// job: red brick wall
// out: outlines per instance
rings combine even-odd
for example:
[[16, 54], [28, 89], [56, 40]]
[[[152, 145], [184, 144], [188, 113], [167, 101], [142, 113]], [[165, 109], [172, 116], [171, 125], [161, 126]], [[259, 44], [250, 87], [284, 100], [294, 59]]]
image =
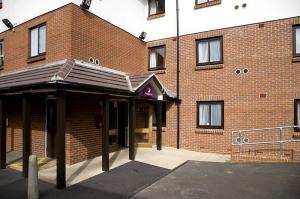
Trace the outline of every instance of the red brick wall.
[[83, 60], [87, 62], [91, 56], [92, 57], [99, 59], [102, 66], [104, 66], [123, 71], [133, 73], [137, 73], [143, 70], [143, 68], [145, 57], [145, 43], [137, 38], [98, 17], [88, 12], [83, 12], [78, 6], [72, 6], [72, 19], [73, 17], [72, 26], [72, 58]]
[[[32, 147], [32, 154], [36, 154], [40, 157], [44, 157], [45, 153], [45, 101], [43, 97], [34, 96], [31, 100], [31, 111], [32, 115], [31, 119], [32, 123], [31, 125], [32, 131], [32, 139], [31, 143]], [[8, 120], [7, 137], [7, 151], [15, 151], [22, 152], [23, 141], [22, 134], [22, 102], [20, 97], [16, 98], [8, 98], [8, 111], [7, 116]]]
[[[64, 59], [71, 58], [71, 28], [72, 6], [68, 5], [67, 6], [52, 12], [46, 14], [24, 23], [20, 25], [15, 28], [15, 32], [9, 31], [4, 32], [0, 34], [0, 39], [4, 39], [4, 65], [3, 69], [0, 73], [25, 67], [30, 66], [42, 64]], [[46, 41], [46, 59], [38, 62], [28, 63], [29, 51], [29, 36], [29, 29], [46, 21], [47, 26]]]
[[[103, 66], [105, 66], [128, 72], [136, 73], [143, 70], [143, 66], [145, 59], [145, 43], [132, 35], [92, 14], [84, 11], [74, 4], [67, 5], [33, 19], [20, 25], [15, 28], [15, 32], [7, 31], [0, 33], [0, 40], [4, 40], [5, 51], [4, 66], [1, 72], [5, 72], [19, 68], [42, 64], [69, 58], [80, 59], [88, 62], [90, 57], [98, 58]], [[46, 58], [45, 60], [28, 63], [30, 40], [29, 29], [35, 26], [46, 22], [47, 27], [46, 40]]]
[[98, 106], [100, 99], [102, 98], [96, 95], [78, 94], [73, 94], [68, 97], [67, 108], [67, 117], [68, 117], [66, 137], [67, 142], [66, 147], [67, 163], [72, 164], [88, 159], [101, 155], [102, 151], [101, 147], [102, 143], [101, 129], [96, 127], [96, 116], [101, 114], [102, 109]]
[[[181, 108], [181, 127], [180, 132], [181, 136], [180, 145], [184, 148], [198, 151], [219, 152], [230, 152], [231, 146], [230, 134], [232, 130], [290, 125], [294, 125], [294, 99], [300, 99], [300, 63], [292, 63], [292, 25], [300, 23], [300, 18], [294, 18], [263, 23], [264, 27], [260, 29], [258, 24], [249, 25], [212, 31], [181, 36], [180, 41], [181, 48], [180, 53], [180, 86], [182, 103]], [[196, 66], [196, 39], [213, 37], [215, 36], [223, 36], [224, 54], [224, 64], [217, 65], [220, 69], [199, 70]], [[196, 128], [196, 101], [224, 100], [225, 106], [225, 130], [205, 130]], [[165, 86], [175, 91], [176, 73], [176, 40], [171, 38], [147, 43], [147, 47], [166, 44], [166, 71], [158, 71], [158, 76]], [[175, 124], [176, 105], [172, 105], [167, 117], [173, 116], [173, 120], [167, 119], [167, 132], [163, 134], [163, 144], [173, 146], [176, 141]], [[234, 70], [248, 68], [250, 72], [246, 75], [242, 74], [236, 75]], [[260, 98], [260, 94], [266, 94], [267, 98]], [[143, 69], [147, 71], [147, 60]], [[170, 132], [169, 125], [173, 126]]]

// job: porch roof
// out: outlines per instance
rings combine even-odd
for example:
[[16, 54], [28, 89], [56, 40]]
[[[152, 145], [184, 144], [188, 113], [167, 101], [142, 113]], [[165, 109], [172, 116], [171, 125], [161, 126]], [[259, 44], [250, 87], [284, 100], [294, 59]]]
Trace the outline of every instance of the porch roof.
[[0, 74], [0, 91], [3, 92], [7, 91], [8, 92], [13, 89], [38, 85], [48, 85], [49, 86], [57, 84], [68, 86], [69, 85], [83, 86], [88, 87], [90, 86], [95, 88], [125, 92], [131, 94], [135, 94], [139, 91], [141, 87], [145, 86], [149, 81], [154, 80], [163, 93], [170, 98], [176, 98], [176, 95], [162, 85], [154, 73], [139, 75], [133, 75], [101, 66], [97, 66], [89, 63], [77, 60], [73, 60], [68, 59], [38, 66], [20, 69], [10, 72]]

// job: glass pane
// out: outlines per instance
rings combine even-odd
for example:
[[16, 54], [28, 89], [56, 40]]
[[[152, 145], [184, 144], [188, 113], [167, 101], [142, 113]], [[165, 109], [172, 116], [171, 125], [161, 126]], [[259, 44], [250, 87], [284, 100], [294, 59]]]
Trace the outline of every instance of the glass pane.
[[202, 125], [210, 125], [209, 120], [209, 105], [207, 104], [201, 104], [199, 107], [199, 124]]
[[160, 68], [164, 68], [164, 48], [158, 48], [156, 52], [157, 52], [157, 67]]
[[153, 50], [151, 50], [150, 55], [150, 68], [156, 68], [157, 64], [156, 57], [156, 52]]
[[4, 57], [3, 46], [3, 42], [4, 41], [0, 42], [0, 66], [4, 65], [3, 64]]
[[46, 26], [43, 26], [38, 29], [40, 29], [39, 32], [39, 53], [43, 53], [46, 52]]
[[164, 11], [164, 5], [165, 1], [163, 0], [158, 0], [157, 3], [157, 13], [163, 13]]
[[198, 48], [198, 57], [199, 63], [205, 63], [209, 62], [208, 51], [208, 42], [206, 41], [201, 41], [200, 43], [199, 41]]
[[209, 1], [210, 0], [197, 0], [197, 4], [205, 3]]
[[31, 56], [35, 56], [38, 55], [38, 30], [37, 28], [32, 30], [31, 31]]
[[3, 54], [3, 41], [1, 41], [0, 44], [0, 56], [4, 55]]
[[300, 28], [297, 28], [296, 31], [296, 52], [297, 54], [300, 53]]
[[222, 105], [220, 104], [212, 104], [211, 107], [211, 125], [214, 126], [221, 126], [222, 124]]
[[298, 102], [297, 107], [297, 125], [300, 126], [300, 102]]
[[150, 6], [149, 10], [149, 14], [152, 15], [156, 14], [157, 13], [157, 9], [156, 0], [150, 0], [150, 3], [149, 8]]
[[221, 44], [220, 40], [213, 40], [215, 41], [211, 41], [210, 44], [210, 62], [214, 62], [221, 61], [221, 51], [220, 44]]

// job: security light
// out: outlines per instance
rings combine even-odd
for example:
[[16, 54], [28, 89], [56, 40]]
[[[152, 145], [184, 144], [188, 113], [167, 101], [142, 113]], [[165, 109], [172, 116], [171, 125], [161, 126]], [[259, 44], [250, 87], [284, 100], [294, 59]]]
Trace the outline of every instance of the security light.
[[143, 31], [140, 35], [139, 38], [139, 39], [144, 40], [145, 40], [145, 39], [147, 35], [147, 33]]
[[14, 26], [9, 20], [5, 18], [5, 19], [2, 20], [2, 21], [7, 27], [8, 28], [10, 29], [8, 30], [14, 30]]
[[90, 8], [91, 2], [93, 0], [83, 0], [81, 6], [80, 4], [81, 8], [88, 10]]

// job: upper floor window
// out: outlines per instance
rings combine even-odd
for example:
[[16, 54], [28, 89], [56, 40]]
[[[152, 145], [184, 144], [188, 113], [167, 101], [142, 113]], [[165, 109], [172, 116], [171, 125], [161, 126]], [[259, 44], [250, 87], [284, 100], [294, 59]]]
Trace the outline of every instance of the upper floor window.
[[[300, 98], [299, 100], [295, 100], [295, 125], [300, 127]], [[296, 131], [300, 131], [300, 128], [296, 128]]]
[[0, 41], [0, 67], [4, 65], [4, 41], [2, 41], [4, 40]]
[[35, 57], [40, 55], [44, 55], [46, 52], [46, 24], [41, 24], [43, 25], [40, 25], [31, 29], [30, 30], [30, 57]]
[[294, 57], [300, 57], [300, 24], [299, 26], [295, 26], [293, 29], [293, 35], [294, 33], [293, 39], [294, 37], [293, 41], [294, 39], [293, 44], [294, 48], [293, 51]]
[[149, 48], [149, 70], [164, 69], [165, 67], [165, 46], [157, 46], [159, 47], [155, 47]]
[[202, 101], [204, 102], [197, 102], [197, 119], [198, 119], [197, 123], [197, 127], [200, 128], [209, 128], [220, 129], [224, 128], [224, 102], [222, 101], [210, 101], [206, 102]]
[[217, 38], [213, 38], [197, 40], [197, 65], [219, 64], [221, 64], [223, 61], [223, 41], [222, 37], [215, 37]]
[[161, 14], [165, 13], [165, 0], [149, 0], [148, 2], [149, 12], [149, 16]]
[[207, 7], [216, 5], [221, 4], [221, 0], [195, 0], [195, 9]]

